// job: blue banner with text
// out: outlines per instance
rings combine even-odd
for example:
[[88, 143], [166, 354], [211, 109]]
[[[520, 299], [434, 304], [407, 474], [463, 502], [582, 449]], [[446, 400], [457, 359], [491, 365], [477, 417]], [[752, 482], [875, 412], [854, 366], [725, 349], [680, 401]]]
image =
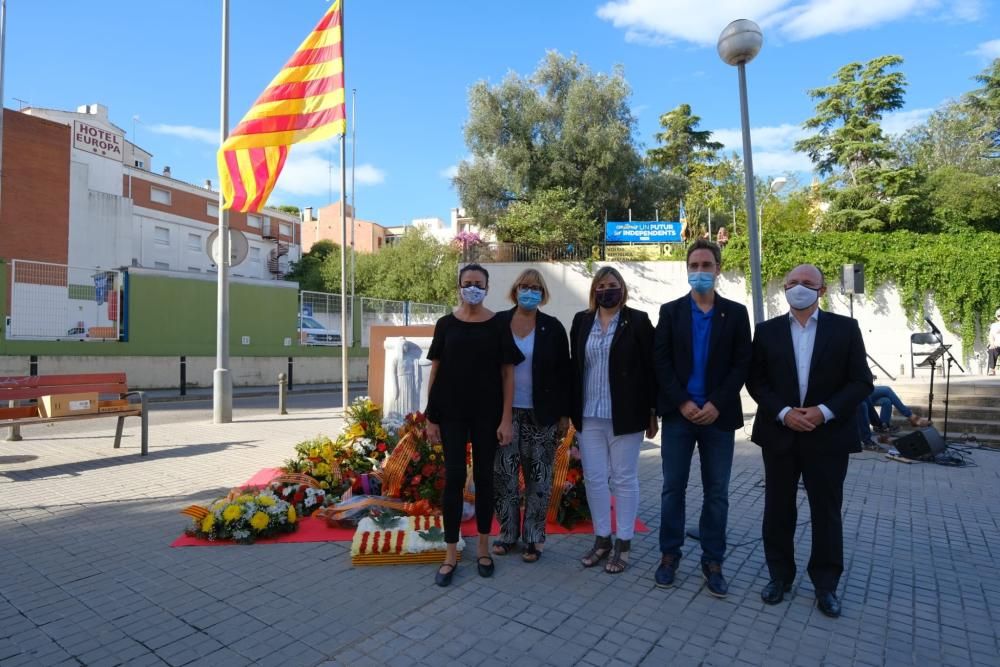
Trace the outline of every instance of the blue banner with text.
[[614, 222], [608, 221], [606, 225], [606, 242], [611, 243], [682, 243], [681, 232], [681, 222], [640, 221], [624, 222]]

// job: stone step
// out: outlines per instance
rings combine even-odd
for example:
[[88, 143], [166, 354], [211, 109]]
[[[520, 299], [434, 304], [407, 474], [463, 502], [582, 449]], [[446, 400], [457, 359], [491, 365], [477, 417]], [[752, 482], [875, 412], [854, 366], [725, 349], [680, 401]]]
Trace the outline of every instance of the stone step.
[[[976, 406], [986, 408], [1000, 406], [1000, 394], [991, 396], [983, 395], [963, 395], [952, 392], [948, 397], [950, 403], [953, 407], [959, 405], [972, 407]], [[904, 392], [897, 392], [897, 394], [904, 403], [913, 409], [923, 405], [926, 409], [928, 402], [928, 395], [926, 391], [920, 393]], [[942, 405], [945, 398], [944, 388], [935, 387], [934, 397], [935, 413], [938, 405]]]
[[[1000, 438], [1000, 421], [993, 421], [969, 418], [954, 418], [949, 412], [948, 431], [950, 437], [958, 437], [963, 434], [984, 435], [992, 435]], [[938, 431], [942, 431], [944, 424], [944, 414], [935, 412], [933, 424]], [[900, 425], [910, 425], [904, 420], [899, 420]]]
[[[949, 420], [960, 419], [971, 419], [989, 422], [996, 422], [1000, 427], [1000, 407], [992, 407], [972, 406], [962, 403], [950, 402], [948, 408]], [[935, 421], [943, 421], [945, 410], [944, 402], [939, 403], [935, 400], [933, 415]], [[926, 416], [927, 405], [915, 405], [910, 408], [916, 415]], [[896, 415], [894, 410], [894, 421]]]

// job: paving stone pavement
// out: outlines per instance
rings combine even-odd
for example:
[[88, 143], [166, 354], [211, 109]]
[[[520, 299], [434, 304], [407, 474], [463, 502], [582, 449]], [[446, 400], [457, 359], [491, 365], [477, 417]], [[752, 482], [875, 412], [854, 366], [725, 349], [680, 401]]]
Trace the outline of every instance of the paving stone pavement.
[[[169, 548], [187, 521], [177, 511], [192, 503], [208, 503], [263, 467], [279, 465], [300, 439], [338, 431], [339, 421], [333, 410], [309, 409], [282, 418], [254, 409], [239, 411], [236, 424], [206, 424], [204, 412], [192, 412], [189, 420], [161, 419], [151, 412], [151, 456], [139, 458], [135, 425], [128, 426], [122, 451], [112, 449], [113, 419], [24, 429], [24, 442], [0, 442], [0, 664], [7, 665], [384, 665], [447, 664], [492, 665], [1000, 665], [1000, 501], [1000, 452], [974, 452], [975, 468], [897, 464], [870, 453], [853, 456], [845, 491], [846, 572], [841, 584], [843, 618], [831, 621], [816, 610], [811, 584], [800, 575], [788, 602], [769, 608], [758, 597], [766, 576], [759, 536], [763, 503], [759, 452], [739, 433], [731, 488], [727, 600], [712, 599], [702, 588], [696, 543], [687, 545], [675, 589], [658, 590], [651, 579], [658, 560], [660, 462], [657, 443], [646, 442], [641, 455], [641, 517], [653, 531], [634, 540], [631, 568], [618, 576], [581, 568], [576, 560], [593, 539], [585, 535], [551, 536], [541, 562], [526, 565], [516, 557], [498, 558], [495, 578], [479, 579], [468, 558], [447, 590], [433, 586], [433, 566], [351, 567], [347, 543]], [[800, 493], [799, 564], [803, 573], [809, 545], [808, 507]], [[690, 524], [696, 523], [701, 489], [696, 463], [687, 505]]]

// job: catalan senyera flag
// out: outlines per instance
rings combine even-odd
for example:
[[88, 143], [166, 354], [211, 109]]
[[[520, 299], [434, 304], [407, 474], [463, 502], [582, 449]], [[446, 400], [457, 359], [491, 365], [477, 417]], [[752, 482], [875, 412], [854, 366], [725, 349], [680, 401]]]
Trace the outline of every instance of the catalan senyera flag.
[[346, 116], [343, 62], [342, 21], [342, 0], [336, 0], [278, 74], [266, 88], [220, 148], [217, 159], [225, 208], [244, 212], [261, 210], [274, 187], [293, 143], [323, 140], [346, 132]]

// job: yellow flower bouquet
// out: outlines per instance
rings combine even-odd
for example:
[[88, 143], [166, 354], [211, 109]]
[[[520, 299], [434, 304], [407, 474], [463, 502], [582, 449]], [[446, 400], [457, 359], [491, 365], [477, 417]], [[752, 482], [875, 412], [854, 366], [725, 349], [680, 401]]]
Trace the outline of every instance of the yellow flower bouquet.
[[184, 531], [188, 536], [213, 541], [230, 539], [239, 544], [251, 544], [258, 539], [273, 537], [286, 533], [294, 532], [298, 526], [298, 515], [293, 505], [275, 495], [274, 491], [269, 488], [263, 489], [250, 488], [234, 490], [208, 507], [190, 506], [182, 512], [192, 518], [192, 524]]

